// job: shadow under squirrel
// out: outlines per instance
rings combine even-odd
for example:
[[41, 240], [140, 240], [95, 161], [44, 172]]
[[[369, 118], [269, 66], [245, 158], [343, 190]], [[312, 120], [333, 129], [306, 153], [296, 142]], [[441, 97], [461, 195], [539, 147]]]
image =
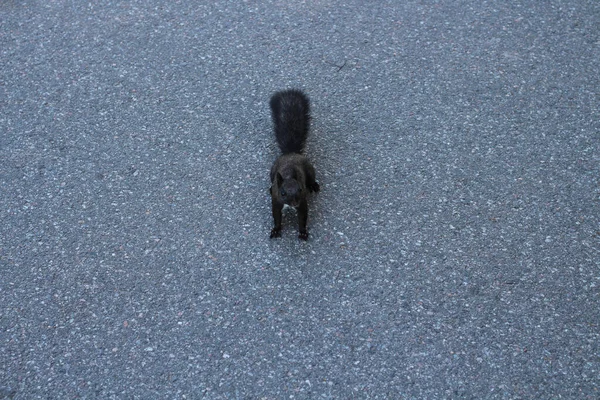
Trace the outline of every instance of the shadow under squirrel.
[[316, 181], [315, 170], [306, 157], [302, 154], [309, 131], [310, 117], [310, 105], [309, 100], [305, 94], [299, 90], [292, 89], [278, 92], [273, 95], [270, 101], [276, 141], [283, 154], [277, 158], [270, 171], [271, 186], [270, 191], [272, 199], [272, 212], [275, 226], [271, 229], [270, 238], [280, 237], [282, 218], [282, 210], [285, 204], [297, 209], [299, 229], [299, 238], [306, 241], [309, 235], [307, 230], [308, 210], [307, 197], [310, 192], [319, 192], [320, 186]]

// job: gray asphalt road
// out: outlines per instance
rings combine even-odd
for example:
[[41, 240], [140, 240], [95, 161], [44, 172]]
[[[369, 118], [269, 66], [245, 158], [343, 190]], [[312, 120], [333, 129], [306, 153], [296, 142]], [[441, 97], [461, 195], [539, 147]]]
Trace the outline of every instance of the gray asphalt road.
[[[29, 1], [0, 1], [0, 398], [29, 399], [111, 398], [228, 399], [332, 398], [427, 399], [600, 399], [600, 111], [600, 3], [596, 1], [303, 1]], [[313, 102], [313, 132], [308, 145], [323, 191], [311, 201], [309, 243], [298, 241], [293, 214], [287, 215], [281, 239], [269, 240], [271, 222], [267, 173], [276, 154], [267, 100], [274, 91], [291, 87], [304, 88]]]

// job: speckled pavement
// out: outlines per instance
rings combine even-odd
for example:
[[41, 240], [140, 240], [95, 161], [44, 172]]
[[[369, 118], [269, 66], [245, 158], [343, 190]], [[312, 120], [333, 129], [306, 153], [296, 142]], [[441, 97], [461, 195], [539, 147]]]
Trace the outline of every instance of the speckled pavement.
[[[596, 399], [600, 398], [600, 61], [600, 3], [596, 1], [289, 1], [0, 1], [0, 399]], [[272, 241], [268, 173], [276, 152], [267, 100], [274, 91], [292, 87], [303, 88], [312, 100], [313, 125], [307, 151], [316, 168], [322, 192], [311, 199], [308, 243], [298, 241], [293, 212], [285, 217], [282, 237]]]

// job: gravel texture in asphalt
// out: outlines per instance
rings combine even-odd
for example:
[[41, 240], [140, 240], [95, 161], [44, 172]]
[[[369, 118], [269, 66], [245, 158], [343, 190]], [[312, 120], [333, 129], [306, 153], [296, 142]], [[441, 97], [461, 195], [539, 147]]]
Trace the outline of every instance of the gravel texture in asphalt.
[[[600, 1], [498, 1], [340, 1], [64, 1], [1, 0], [0, 17], [0, 399], [150, 398], [191, 399], [374, 398], [385, 399], [600, 399]], [[312, 131], [306, 152], [315, 165], [322, 192], [310, 199], [309, 242], [298, 241], [293, 211], [285, 216], [282, 237], [272, 240], [268, 171], [277, 154], [267, 103], [272, 92], [291, 87], [304, 89], [312, 101]]]

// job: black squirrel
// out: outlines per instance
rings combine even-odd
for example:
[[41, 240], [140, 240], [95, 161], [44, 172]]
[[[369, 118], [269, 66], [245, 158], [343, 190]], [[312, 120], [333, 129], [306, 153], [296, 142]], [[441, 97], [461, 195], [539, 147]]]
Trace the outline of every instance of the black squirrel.
[[275, 93], [270, 100], [270, 105], [276, 140], [283, 154], [277, 158], [270, 171], [271, 186], [270, 191], [272, 199], [272, 212], [275, 226], [271, 229], [270, 238], [280, 237], [282, 217], [282, 208], [286, 205], [296, 208], [298, 214], [299, 238], [306, 241], [309, 235], [307, 230], [308, 210], [307, 197], [310, 192], [319, 192], [320, 186], [316, 181], [315, 170], [306, 157], [302, 154], [309, 131], [310, 117], [310, 102], [306, 95], [300, 90], [291, 89]]

